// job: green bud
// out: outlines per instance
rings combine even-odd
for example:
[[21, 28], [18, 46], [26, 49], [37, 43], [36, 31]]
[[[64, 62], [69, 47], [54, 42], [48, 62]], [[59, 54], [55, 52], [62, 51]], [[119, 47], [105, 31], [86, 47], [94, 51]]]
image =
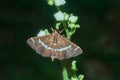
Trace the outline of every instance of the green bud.
[[38, 34], [36, 35], [38, 36], [42, 36], [50, 34], [49, 33], [47, 29], [43, 30], [40, 30]]
[[80, 28], [80, 26], [81, 25], [77, 24], [76, 23], [75, 28]]
[[64, 0], [54, 0], [55, 4], [55, 6], [60, 6], [65, 4], [67, 2]]
[[85, 75], [79, 75], [78, 78], [78, 80], [83, 80], [84, 76]]
[[46, 29], [44, 30], [46, 35], [50, 34], [48, 30], [49, 29]]
[[77, 77], [71, 77], [71, 80], [78, 80]]
[[62, 11], [58, 11], [58, 12], [54, 14], [54, 16], [57, 22], [58, 21], [64, 21], [64, 13]]
[[61, 25], [60, 21], [59, 23], [56, 23], [55, 27], [57, 28], [55, 29], [59, 29], [60, 24]]
[[72, 67], [71, 68], [73, 71], [77, 71], [76, 63], [75, 59], [73, 62], [72, 60]]
[[66, 22], [69, 18], [69, 14], [65, 13], [64, 14], [64, 19]]
[[52, 6], [53, 4], [54, 6], [54, 0], [46, 0], [48, 1], [48, 5]]
[[72, 23], [76, 23], [78, 19], [78, 16], [73, 16], [73, 14], [71, 14], [69, 18], [69, 22]]
[[75, 24], [73, 23], [68, 23], [68, 27], [72, 29], [73, 28], [75, 28]]

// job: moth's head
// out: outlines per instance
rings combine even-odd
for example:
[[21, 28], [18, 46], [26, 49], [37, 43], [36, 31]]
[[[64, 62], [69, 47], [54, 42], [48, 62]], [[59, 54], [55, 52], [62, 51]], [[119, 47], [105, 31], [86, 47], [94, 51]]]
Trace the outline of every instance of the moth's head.
[[63, 28], [61, 31], [53, 29], [54, 28], [51, 28], [52, 32], [52, 33], [57, 34], [61, 34], [64, 30]]
[[56, 30], [52, 28], [51, 27], [52, 33], [52, 34], [59, 35], [60, 33], [60, 31]]

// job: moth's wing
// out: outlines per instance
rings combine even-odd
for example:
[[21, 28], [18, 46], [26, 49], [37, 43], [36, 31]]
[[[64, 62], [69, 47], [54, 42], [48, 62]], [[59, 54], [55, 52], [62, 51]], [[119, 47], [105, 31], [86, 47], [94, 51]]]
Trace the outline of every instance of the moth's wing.
[[[27, 42], [32, 49], [33, 49], [39, 54], [45, 57], [49, 57], [51, 54], [49, 53], [52, 53], [43, 46], [44, 43], [44, 45], [48, 45], [48, 47], [51, 43], [50, 42], [51, 38], [50, 35], [44, 35], [46, 36], [35, 37], [29, 38], [27, 41]], [[41, 41], [43, 44], [41, 44], [39, 40], [41, 40]]]
[[[80, 54], [83, 52], [81, 48], [72, 42], [68, 40], [65, 37], [61, 36], [58, 37], [59, 40], [58, 40], [58, 46], [59, 46], [59, 49], [63, 49], [63, 51], [62, 50], [60, 54], [61, 56], [59, 56], [59, 58], [60, 60], [64, 58], [68, 59], [67, 58], [71, 58], [71, 57], [74, 57]], [[67, 47], [70, 47], [70, 48], [67, 49]], [[65, 48], [66, 48], [66, 51]], [[63, 56], [63, 55], [65, 55]], [[71, 47], [70, 46], [71, 46]]]
[[[70, 58], [76, 56], [82, 53], [83, 52], [81, 48], [75, 44], [68, 40], [62, 36], [59, 35], [57, 38], [56, 36], [57, 42], [55, 46], [53, 42], [54, 42], [53, 35], [45, 35], [47, 36], [33, 37], [28, 39], [27, 42], [32, 49], [33, 49], [39, 54], [45, 57], [51, 57], [49, 56], [53, 57], [51, 56], [55, 57], [51, 59], [55, 60], [53, 59], [56, 58], [60, 60], [64, 59], [67, 58], [65, 59]], [[48, 49], [48, 47], [50, 48], [52, 49]]]
[[33, 49], [36, 50], [36, 49], [38, 45], [38, 38], [40, 37], [32, 37], [28, 39], [27, 41], [28, 45]]

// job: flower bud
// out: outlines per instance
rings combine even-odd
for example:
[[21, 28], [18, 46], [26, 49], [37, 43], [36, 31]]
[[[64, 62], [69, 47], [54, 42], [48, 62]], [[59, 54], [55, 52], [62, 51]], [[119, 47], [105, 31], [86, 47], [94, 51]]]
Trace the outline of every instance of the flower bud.
[[59, 27], [61, 24], [59, 21], [58, 23], [56, 23], [55, 27], [57, 28], [55, 29], [59, 29]]
[[70, 24], [69, 22], [68, 27], [72, 29], [73, 28], [75, 28], [75, 24], [71, 23]]
[[77, 24], [76, 23], [75, 28], [80, 28], [80, 26], [81, 25]]
[[57, 22], [58, 21], [64, 21], [64, 13], [62, 11], [58, 11], [58, 12], [54, 14], [54, 16]]
[[71, 14], [69, 18], [69, 22], [74, 23], [76, 23], [78, 19], [78, 16], [74, 16]]
[[55, 6], [60, 6], [65, 4], [67, 2], [64, 0], [54, 0], [55, 4]]
[[65, 13], [64, 14], [64, 19], [66, 22], [69, 18], [69, 14]]
[[48, 4], [51, 6], [54, 5], [54, 0], [48, 0]]
[[72, 60], [72, 67], [71, 68], [73, 71], [77, 71], [76, 63], [75, 59], [73, 62]]
[[36, 35], [38, 36], [42, 36], [50, 34], [49, 33], [47, 29], [43, 30], [40, 30], [38, 34]]
[[83, 80], [84, 76], [85, 75], [79, 75], [78, 78], [78, 80]]

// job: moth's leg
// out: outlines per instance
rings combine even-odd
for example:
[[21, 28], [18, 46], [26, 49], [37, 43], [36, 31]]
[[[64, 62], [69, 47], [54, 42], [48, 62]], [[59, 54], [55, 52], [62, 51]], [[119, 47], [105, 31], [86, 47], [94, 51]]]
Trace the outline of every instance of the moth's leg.
[[53, 52], [52, 51], [51, 56], [51, 57], [52, 60], [53, 62], [56, 57], [55, 52]]

